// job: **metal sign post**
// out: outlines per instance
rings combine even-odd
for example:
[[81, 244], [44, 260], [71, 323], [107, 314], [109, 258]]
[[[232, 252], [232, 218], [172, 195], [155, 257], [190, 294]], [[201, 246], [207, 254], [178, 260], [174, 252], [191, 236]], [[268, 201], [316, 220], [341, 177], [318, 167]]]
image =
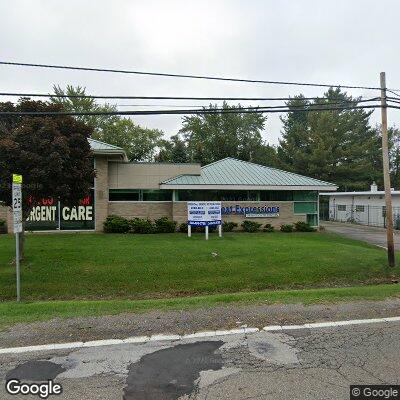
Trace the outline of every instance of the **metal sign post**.
[[22, 232], [22, 192], [21, 188], [22, 184], [22, 175], [13, 174], [12, 181], [12, 198], [13, 220], [13, 231], [16, 236], [16, 274], [17, 296], [18, 303], [21, 299], [20, 291], [21, 293], [20, 282], [20, 250], [19, 246], [20, 238], [19, 234]]

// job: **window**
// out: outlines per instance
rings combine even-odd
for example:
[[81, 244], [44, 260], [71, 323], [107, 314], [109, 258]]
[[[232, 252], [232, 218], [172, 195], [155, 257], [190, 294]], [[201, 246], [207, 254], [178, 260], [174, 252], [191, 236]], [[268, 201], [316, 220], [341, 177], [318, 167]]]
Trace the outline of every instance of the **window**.
[[294, 212], [295, 214], [316, 213], [317, 211], [317, 203], [315, 202], [295, 202], [294, 205]]
[[294, 191], [293, 194], [293, 200], [296, 201], [318, 201], [318, 192], [314, 191]]
[[337, 205], [337, 210], [340, 211], [346, 211], [346, 205]]
[[363, 205], [356, 205], [355, 207], [355, 211], [358, 212], [364, 212], [365, 210], [365, 206]]
[[263, 201], [293, 201], [293, 192], [291, 191], [260, 191], [260, 200]]
[[168, 190], [129, 189], [128, 189], [109, 189], [109, 201], [172, 201], [172, 191]]
[[318, 218], [317, 214], [307, 214], [307, 223], [311, 226], [318, 226]]

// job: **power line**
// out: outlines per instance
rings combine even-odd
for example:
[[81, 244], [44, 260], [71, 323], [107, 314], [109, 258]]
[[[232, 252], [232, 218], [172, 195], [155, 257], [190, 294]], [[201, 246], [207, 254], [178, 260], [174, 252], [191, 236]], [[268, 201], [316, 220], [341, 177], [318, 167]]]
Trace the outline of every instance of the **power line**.
[[396, 94], [396, 91], [388, 89], [386, 89], [387, 91], [391, 93], [400, 98], [400, 96], [397, 92]]
[[168, 110], [142, 110], [136, 111], [132, 110], [126, 111], [112, 111], [70, 112], [46, 111], [42, 112], [22, 111], [5, 111], [0, 112], [0, 117], [11, 116], [97, 116], [102, 115], [106, 116], [121, 115], [183, 115], [214, 114], [237, 113], [277, 113], [300, 112], [340, 111], [359, 109], [370, 109], [381, 108], [377, 105], [351, 106], [334, 107], [318, 106], [319, 105], [306, 108], [290, 108], [282, 106], [266, 108], [260, 107], [251, 109], [247, 108], [235, 109], [202, 109], [204, 110], [194, 109]]
[[59, 65], [45, 64], [23, 63], [4, 61], [0, 61], [0, 65], [4, 65], [24, 67], [30, 67], [58, 69], [75, 70], [97, 72], [119, 73], [124, 74], [130, 74], [154, 76], [178, 78], [199, 79], [248, 83], [268, 84], [285, 85], [302, 86], [325, 87], [339, 87], [347, 89], [381, 90], [379, 87], [357, 86], [334, 84], [310, 83], [301, 82], [279, 81], [250, 79], [223, 77], [183, 74], [168, 73], [154, 72], [149, 72], [133, 70], [126, 70], [102, 68], [82, 67]]
[[[66, 95], [35, 93], [22, 93], [0, 92], [0, 96], [29, 97], [63, 98], [102, 99], [122, 99], [129, 100], [127, 99], [140, 100], [195, 100], [236, 101], [276, 101], [305, 100], [316, 100], [325, 99], [322, 97], [214, 97], [210, 96], [204, 97], [176, 96], [133, 96], [111, 95]], [[372, 98], [376, 100], [381, 98]], [[358, 98], [362, 100], [362, 97]]]

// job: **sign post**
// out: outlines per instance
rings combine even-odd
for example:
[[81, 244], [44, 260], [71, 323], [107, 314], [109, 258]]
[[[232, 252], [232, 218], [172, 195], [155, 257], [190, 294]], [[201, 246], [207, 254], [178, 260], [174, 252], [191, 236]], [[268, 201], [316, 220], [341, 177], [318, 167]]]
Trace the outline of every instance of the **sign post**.
[[209, 234], [209, 226], [219, 226], [219, 236], [222, 237], [222, 231], [221, 226], [222, 222], [221, 211], [221, 202], [187, 202], [188, 214], [188, 237], [192, 236], [191, 235], [191, 226], [205, 226], [205, 239], [208, 240]]
[[20, 276], [20, 237], [19, 235], [22, 231], [22, 189], [21, 191], [22, 183], [22, 175], [13, 174], [12, 181], [12, 198], [13, 220], [13, 231], [16, 236], [16, 275], [17, 295], [17, 299], [18, 303], [21, 299]]

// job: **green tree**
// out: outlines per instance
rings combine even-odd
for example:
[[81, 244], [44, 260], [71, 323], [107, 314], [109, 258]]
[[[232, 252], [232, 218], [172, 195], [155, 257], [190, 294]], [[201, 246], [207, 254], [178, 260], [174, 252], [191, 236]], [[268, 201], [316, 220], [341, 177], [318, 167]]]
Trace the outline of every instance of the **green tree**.
[[158, 147], [163, 136], [163, 132], [156, 129], [150, 129], [141, 127], [128, 118], [120, 118], [114, 122], [103, 127], [103, 129], [94, 133], [93, 138], [121, 147], [125, 150], [130, 161], [153, 161]]
[[159, 146], [159, 151], [155, 159], [160, 162], [167, 162], [184, 163], [189, 161], [187, 151], [186, 143], [181, 139], [179, 135], [174, 135], [168, 140], [164, 139], [160, 141]]
[[331, 88], [320, 98], [308, 104], [301, 95], [288, 102], [288, 106], [294, 108], [300, 105], [305, 108], [304, 112], [290, 112], [282, 119], [283, 125], [283, 133], [278, 152], [284, 167], [297, 173], [336, 183], [342, 190], [360, 190], [367, 189], [372, 181], [380, 179], [380, 170], [376, 168], [379, 164], [380, 152], [379, 138], [368, 122], [371, 113], [362, 109], [323, 111], [310, 111], [310, 107], [325, 107], [330, 103], [340, 103], [357, 100], [338, 89]]
[[[180, 131], [185, 141], [189, 159], [194, 162], [199, 162], [204, 165], [229, 156], [235, 157], [247, 161], [252, 161], [255, 154], [264, 143], [260, 132], [264, 129], [266, 118], [263, 114], [239, 112], [231, 113], [227, 112], [225, 113], [213, 113], [190, 116], [183, 117], [183, 126]], [[224, 102], [222, 109], [228, 111], [241, 106], [230, 106]], [[211, 104], [208, 109], [213, 110], [220, 107]]]
[[[52, 197], [60, 199], [64, 204], [75, 204], [89, 193], [90, 189], [93, 185], [94, 172], [92, 155], [88, 139], [92, 133], [91, 127], [69, 116], [44, 117], [38, 116], [14, 116], [0, 119], [0, 202], [11, 207], [11, 177], [13, 173], [21, 174], [23, 178], [22, 192], [24, 201], [22, 209], [24, 220], [28, 217], [31, 207], [27, 200], [35, 201], [44, 198]], [[58, 104], [49, 104], [44, 102], [22, 99], [16, 104], [8, 103], [0, 103], [0, 111], [63, 111], [62, 106]]]
[[[91, 115], [87, 116], [76, 116], [75, 118], [93, 127], [93, 138], [121, 147], [126, 151], [129, 160], [134, 161], [152, 161], [155, 155], [161, 139], [163, 135], [162, 131], [155, 129], [144, 128], [136, 124], [130, 118], [122, 118], [117, 115]], [[68, 84], [65, 90], [59, 86], [53, 85], [54, 95], [51, 99], [51, 103], [62, 105], [66, 111], [85, 112], [112, 112], [117, 111], [117, 106], [108, 103], [102, 104], [98, 104], [94, 98], [78, 96], [86, 96], [86, 89], [79, 86], [75, 87]]]

